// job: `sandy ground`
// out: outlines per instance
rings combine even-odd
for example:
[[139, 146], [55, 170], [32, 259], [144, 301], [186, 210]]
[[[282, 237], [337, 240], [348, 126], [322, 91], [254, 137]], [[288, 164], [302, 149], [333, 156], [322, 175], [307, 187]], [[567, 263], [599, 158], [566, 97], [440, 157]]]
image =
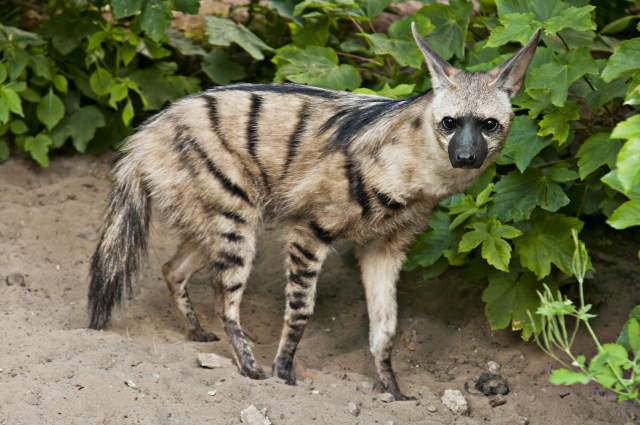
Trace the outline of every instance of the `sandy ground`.
[[[230, 349], [212, 309], [212, 290], [204, 273], [192, 281], [191, 292], [205, 328], [223, 337], [219, 343], [186, 342], [182, 324], [161, 279], [160, 265], [171, 256], [175, 244], [161, 224], [156, 225], [148, 265], [143, 269], [134, 299], [118, 312], [108, 331], [87, 331], [86, 298], [88, 260], [94, 247], [109, 182], [110, 157], [57, 158], [48, 169], [39, 169], [24, 160], [10, 160], [0, 164], [0, 423], [4, 425], [71, 424], [240, 424], [240, 411], [251, 404], [266, 410], [274, 425], [409, 424], [510, 424], [584, 425], [640, 423], [640, 408], [630, 403], [619, 404], [593, 384], [574, 388], [555, 387], [547, 383], [548, 370], [556, 366], [531, 343], [525, 343], [511, 331], [492, 332], [487, 326], [480, 297], [483, 285], [466, 281], [463, 274], [453, 271], [436, 280], [424, 281], [416, 274], [404, 274], [399, 285], [400, 320], [394, 360], [401, 387], [419, 401], [384, 403], [371, 388], [375, 375], [367, 346], [367, 321], [364, 298], [350, 245], [340, 245], [327, 262], [320, 280], [316, 313], [303, 338], [298, 355], [299, 369], [309, 377], [294, 388], [274, 379], [255, 382], [239, 375], [234, 367], [210, 370], [198, 367], [196, 360], [198, 352], [211, 352], [230, 357]], [[260, 250], [242, 307], [244, 326], [253, 339], [259, 361], [268, 369], [277, 347], [283, 308], [283, 258], [279, 234], [268, 228], [261, 239]], [[596, 262], [598, 272], [595, 281], [602, 303], [595, 326], [604, 338], [613, 339], [631, 306], [640, 303], [637, 272], [619, 265]], [[491, 407], [491, 398], [465, 390], [485, 369], [488, 360], [496, 361], [511, 388], [502, 405]], [[445, 389], [463, 390], [471, 406], [471, 416], [455, 416], [439, 400]], [[348, 402], [360, 404], [360, 415], [349, 413]], [[631, 258], [637, 247], [628, 250]]]

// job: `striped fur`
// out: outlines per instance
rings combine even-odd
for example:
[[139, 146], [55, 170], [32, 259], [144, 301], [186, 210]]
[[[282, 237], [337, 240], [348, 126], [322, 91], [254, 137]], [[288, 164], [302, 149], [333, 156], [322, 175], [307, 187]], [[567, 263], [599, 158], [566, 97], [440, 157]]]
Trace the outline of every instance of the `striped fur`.
[[[398, 399], [404, 399], [391, 368], [391, 343], [396, 327], [395, 283], [409, 242], [423, 229], [432, 209], [440, 200], [463, 189], [495, 159], [509, 131], [512, 115], [509, 96], [517, 92], [535, 47], [534, 40], [505, 64], [487, 73], [472, 74], [452, 68], [417, 39], [432, 75], [434, 90], [409, 99], [393, 100], [375, 96], [334, 91], [292, 84], [238, 85], [217, 88], [177, 101], [143, 125], [124, 145], [125, 155], [118, 164], [103, 231], [91, 264], [91, 281], [89, 291], [90, 328], [101, 329], [108, 324], [112, 309], [130, 285], [146, 246], [150, 206], [152, 200], [165, 221], [174, 228], [183, 241], [173, 258], [162, 267], [165, 280], [178, 308], [185, 317], [189, 336], [196, 341], [213, 341], [219, 337], [202, 329], [185, 289], [191, 275], [205, 267], [212, 273], [216, 290], [216, 305], [241, 373], [255, 379], [267, 377], [253, 355], [240, 323], [240, 304], [255, 253], [256, 234], [262, 219], [275, 220], [288, 228], [286, 266], [287, 276], [284, 326], [272, 373], [294, 385], [293, 359], [306, 325], [313, 312], [317, 278], [333, 241], [351, 239], [358, 247], [371, 324], [370, 335], [371, 349], [382, 385]], [[490, 117], [500, 122], [498, 130], [473, 136], [487, 145], [487, 157], [478, 168], [453, 168], [447, 148], [457, 136], [444, 132], [439, 122], [445, 117], [473, 117], [468, 122], [479, 123]]]

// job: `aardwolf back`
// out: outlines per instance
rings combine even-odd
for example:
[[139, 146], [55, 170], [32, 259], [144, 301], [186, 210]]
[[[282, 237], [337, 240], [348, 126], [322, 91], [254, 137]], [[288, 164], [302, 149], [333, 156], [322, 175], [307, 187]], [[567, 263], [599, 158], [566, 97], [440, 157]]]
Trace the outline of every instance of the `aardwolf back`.
[[216, 294], [216, 310], [233, 347], [236, 362], [242, 374], [256, 380], [267, 376], [254, 357], [240, 324], [240, 304], [256, 249], [256, 234], [262, 219], [274, 219], [286, 226], [286, 301], [284, 325], [272, 373], [294, 385], [293, 356], [313, 310], [318, 273], [332, 243], [342, 238], [356, 242], [370, 320], [370, 347], [382, 385], [398, 399], [406, 399], [398, 387], [391, 365], [392, 340], [396, 329], [396, 294], [395, 285], [406, 247], [425, 226], [432, 209], [443, 198], [464, 189], [496, 157], [508, 133], [512, 116], [510, 98], [518, 91], [535, 50], [538, 34], [516, 55], [499, 67], [486, 73], [469, 73], [454, 68], [429, 49], [414, 32], [432, 77], [432, 90], [410, 99], [399, 100], [293, 85], [239, 85], [216, 88], [178, 101], [145, 123], [124, 145], [125, 154], [116, 167], [114, 187], [110, 195], [102, 234], [91, 262], [89, 297], [90, 328], [101, 329], [108, 324], [113, 306], [121, 300], [125, 288], [130, 291], [133, 278], [146, 247], [151, 201], [182, 241], [175, 255], [161, 268], [178, 310], [185, 316], [189, 336], [195, 341], [215, 341], [217, 336], [202, 329], [185, 288], [191, 275], [205, 267], [212, 273]]

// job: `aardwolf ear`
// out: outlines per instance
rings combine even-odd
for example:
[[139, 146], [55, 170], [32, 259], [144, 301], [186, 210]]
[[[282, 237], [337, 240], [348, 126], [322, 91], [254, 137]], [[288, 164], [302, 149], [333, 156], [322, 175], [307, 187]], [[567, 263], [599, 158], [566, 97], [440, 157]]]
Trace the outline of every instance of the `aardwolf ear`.
[[534, 34], [528, 43], [513, 56], [499, 66], [487, 72], [487, 78], [491, 81], [490, 85], [507, 91], [510, 97], [514, 97], [522, 86], [525, 78], [528, 67], [535, 53], [540, 35], [541, 35], [541, 29], [538, 29]]
[[434, 89], [447, 87], [458, 88], [459, 86], [453, 77], [461, 71], [451, 65], [428, 46], [418, 33], [414, 21], [411, 24], [411, 29], [416, 43], [422, 52], [432, 80], [432, 85]]

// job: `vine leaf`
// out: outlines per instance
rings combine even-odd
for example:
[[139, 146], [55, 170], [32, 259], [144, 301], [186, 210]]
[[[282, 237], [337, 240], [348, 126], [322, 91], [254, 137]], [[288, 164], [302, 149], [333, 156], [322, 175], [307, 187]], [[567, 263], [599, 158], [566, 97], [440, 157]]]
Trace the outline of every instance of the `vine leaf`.
[[502, 223], [494, 217], [492, 217], [486, 221], [479, 221], [474, 223], [470, 226], [473, 230], [464, 234], [459, 245], [459, 252], [468, 252], [482, 244], [481, 253], [482, 257], [491, 265], [499, 270], [509, 272], [509, 264], [511, 257], [511, 245], [504, 239], [512, 239], [521, 236], [522, 232], [516, 228]]
[[242, 24], [236, 24], [233, 20], [211, 16], [206, 16], [206, 23], [208, 40], [211, 45], [227, 47], [232, 43], [236, 43], [251, 55], [254, 59], [259, 60], [264, 59], [263, 51], [269, 51], [274, 50], [262, 40], [254, 34]]
[[277, 51], [276, 58], [278, 65], [278, 69], [275, 77], [276, 81], [288, 80], [296, 83], [313, 85], [324, 88], [339, 90], [353, 90], [359, 87], [361, 83], [361, 77], [356, 68], [350, 65], [339, 64], [338, 57], [334, 50], [328, 47], [308, 46], [303, 49], [292, 45], [287, 45]]
[[573, 241], [571, 235], [571, 229], [582, 230], [583, 222], [576, 218], [564, 216], [563, 214], [538, 211], [533, 214], [531, 219], [532, 229], [515, 241], [516, 251], [519, 255], [521, 264], [533, 272], [540, 280], [551, 273], [551, 264], [555, 265], [566, 274], [571, 274], [571, 264], [574, 248]]

